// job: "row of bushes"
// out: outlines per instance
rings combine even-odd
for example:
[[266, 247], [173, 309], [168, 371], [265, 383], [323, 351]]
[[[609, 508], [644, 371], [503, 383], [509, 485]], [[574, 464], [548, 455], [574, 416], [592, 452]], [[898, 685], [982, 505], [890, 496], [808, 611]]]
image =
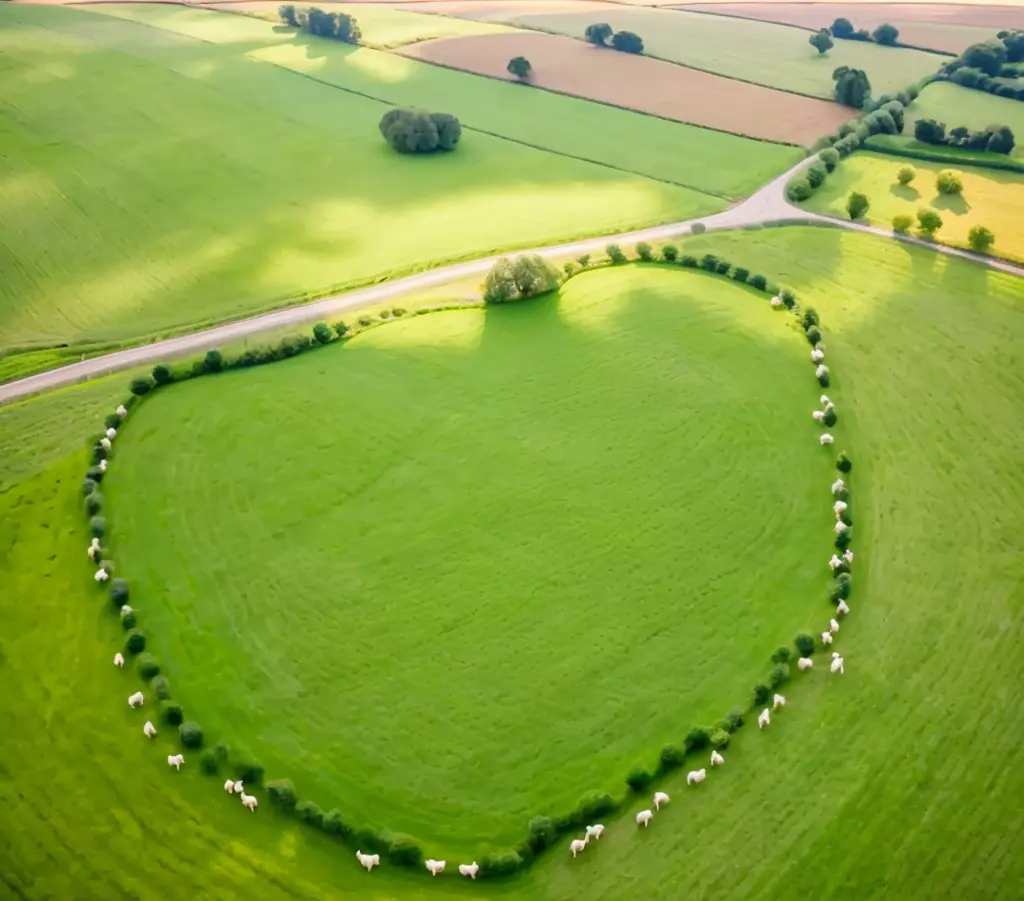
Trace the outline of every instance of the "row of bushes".
[[856, 29], [849, 19], [842, 17], [836, 18], [827, 31], [836, 39], [879, 43], [880, 45], [893, 46], [898, 42], [899, 32], [896, 27], [888, 23], [879, 24], [871, 33], [864, 29]]
[[361, 40], [361, 31], [355, 18], [345, 13], [330, 13], [315, 7], [305, 8], [292, 5], [283, 5], [278, 8], [278, 15], [282, 23], [292, 27], [299, 28], [315, 36], [322, 37], [358, 45]]
[[973, 151], [978, 151], [1009, 155], [1015, 146], [1015, 137], [1009, 126], [994, 124], [988, 126], [984, 129], [972, 131], [965, 126], [955, 127], [947, 133], [945, 123], [925, 117], [915, 123], [914, 136], [917, 141], [930, 145], [943, 145]]
[[636, 34], [629, 31], [614, 32], [611, 26], [607, 23], [594, 23], [586, 27], [584, 37], [587, 42], [599, 47], [605, 47], [610, 46], [618, 51], [636, 54], [642, 54], [644, 49], [643, 40]]
[[905, 158], [942, 163], [955, 163], [1000, 171], [1024, 172], [1024, 162], [1012, 157], [1007, 157], [980, 151], [971, 151], [946, 145], [925, 145], [909, 137], [880, 135], [872, 137], [862, 145], [867, 149]]
[[1021, 74], [1017, 64], [1024, 60], [1024, 30], [1005, 30], [999, 32], [995, 39], [971, 45], [958, 57], [941, 68], [938, 77], [966, 87], [987, 92], [1010, 99], [1024, 100], [1024, 85], [1009, 85], [995, 80], [1000, 77], [1017, 78]]

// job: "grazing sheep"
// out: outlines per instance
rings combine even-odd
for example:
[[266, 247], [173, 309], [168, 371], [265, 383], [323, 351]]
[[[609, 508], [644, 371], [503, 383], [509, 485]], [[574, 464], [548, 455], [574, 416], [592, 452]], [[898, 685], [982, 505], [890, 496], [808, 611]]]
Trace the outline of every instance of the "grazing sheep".
[[243, 781], [239, 780], [234, 783], [234, 792], [237, 794], [244, 794], [244, 788]]
[[815, 374], [816, 378], [820, 379], [829, 373], [829, 369], [826, 365], [822, 363], [816, 367]]
[[786, 706], [786, 699], [783, 695], [776, 693], [773, 697], [773, 704], [772, 709], [775, 710]]
[[834, 503], [833, 508], [834, 512], [837, 517], [841, 517], [844, 512], [848, 509], [848, 504], [844, 501], [838, 500]]
[[141, 707], [144, 703], [144, 697], [143, 692], [139, 691], [129, 696], [128, 703], [131, 708]]
[[588, 843], [588, 839], [573, 839], [570, 844], [570, 849], [574, 859], [577, 855], [577, 854], [583, 851]]
[[820, 423], [823, 422], [825, 415], [823, 411], [819, 410], [812, 411], [812, 417], [815, 421]]
[[811, 351], [811, 356], [812, 362], [816, 363], [820, 363], [824, 360], [825, 356], [824, 351], [816, 347]]
[[779, 308], [783, 305], [783, 301], [780, 296], [776, 296], [771, 299], [770, 304], [773, 308]]
[[120, 668], [123, 668], [125, 662], [123, 654], [117, 651], [114, 656], [113, 661], [114, 665]]
[[832, 618], [829, 623], [829, 631], [834, 634], [839, 631], [839, 624], [836, 619]]
[[820, 402], [823, 407], [828, 406], [831, 402], [827, 395], [821, 395]]
[[119, 417], [123, 419], [127, 416], [128, 412], [127, 408], [122, 404], [117, 407], [116, 412]]
[[831, 488], [831, 492], [833, 496], [837, 494], [841, 491], [845, 489], [845, 481], [841, 478], [837, 478], [837, 480], [832, 484]]
[[113, 441], [116, 436], [117, 432], [115, 428], [112, 427], [107, 429], [105, 434], [107, 439]]
[[848, 564], [852, 564], [854, 558], [854, 554], [851, 549], [847, 548], [844, 553], [843, 556], [844, 561]]
[[471, 864], [467, 865], [465, 864], [459, 865], [459, 871], [460, 875], [468, 877], [474, 880], [479, 870], [478, 864], [475, 861]]
[[104, 437], [100, 440], [100, 444], [103, 449], [108, 452], [111, 450], [111, 443], [109, 439]]
[[108, 460], [105, 458], [99, 461], [98, 467], [101, 473], [105, 473], [107, 469], [108, 464]]
[[109, 575], [105, 569], [101, 567], [102, 568], [98, 569], [94, 575], [94, 580], [99, 583], [107, 581], [109, 577]]
[[446, 863], [446, 861], [440, 861], [432, 859], [428, 859], [424, 864], [432, 876], [436, 876], [444, 871]]
[[762, 729], [766, 726], [770, 725], [770, 712], [766, 707], [758, 717], [757, 721], [759, 729]]
[[837, 613], [845, 615], [849, 613], [850, 609], [844, 600], [841, 599], [837, 605]]
[[848, 527], [846, 523], [838, 519], [834, 527], [834, 532], [838, 534], [839, 533], [845, 531]]
[[710, 763], [711, 767], [724, 765], [725, 760], [723, 756], [717, 750], [712, 750], [710, 758]]
[[638, 825], [642, 825], [646, 828], [654, 815], [651, 810], [647, 809], [639, 812], [636, 816], [636, 821]]
[[821, 634], [821, 638], [822, 644], [827, 645], [831, 645], [833, 640], [832, 634], [827, 631], [822, 633]]
[[837, 673], [842, 674], [844, 673], [844, 659], [837, 652], [833, 652], [833, 659], [830, 666], [830, 670], [833, 674]]
[[586, 828], [586, 839], [594, 838], [595, 840], [599, 840], [605, 828], [603, 824], [587, 825]]
[[668, 794], [662, 791], [657, 791], [653, 797], [653, 803], [655, 810], [660, 810], [660, 805], [670, 803], [670, 798]]
[[814, 664], [813, 659], [808, 657], [802, 657], [798, 659], [798, 668], [800, 671], [804, 671], [812, 669]]
[[258, 805], [258, 800], [255, 796], [244, 793], [240, 794], [241, 803], [252, 812], [255, 812]]
[[360, 850], [356, 850], [356, 856], [358, 861], [368, 872], [372, 871], [373, 867], [380, 865], [380, 859], [379, 854], [363, 854]]
[[120, 609], [120, 615], [124, 616], [129, 614], [134, 613], [134, 608], [127, 604], [124, 604]]
[[184, 756], [180, 753], [175, 755], [169, 755], [167, 759], [168, 765], [175, 767], [176, 770], [180, 771], [180, 767], [184, 761]]
[[828, 564], [830, 568], [833, 572], [842, 565], [842, 561], [837, 555], [833, 554]]
[[823, 433], [820, 437], [819, 441], [822, 446], [831, 445], [834, 441], [833, 436], [829, 433]]
[[224, 783], [224, 790], [226, 793], [233, 794], [235, 784], [233, 780], [229, 779]]
[[93, 545], [90, 545], [87, 550], [87, 554], [91, 561], [95, 561], [95, 556], [99, 548]]
[[687, 774], [687, 785], [698, 785], [704, 781], [707, 773], [706, 769], [703, 768], [699, 770], [691, 771]]
[[157, 735], [157, 731], [155, 727], [151, 721], [147, 721], [144, 725], [143, 730], [145, 736], [149, 738], [153, 738]]

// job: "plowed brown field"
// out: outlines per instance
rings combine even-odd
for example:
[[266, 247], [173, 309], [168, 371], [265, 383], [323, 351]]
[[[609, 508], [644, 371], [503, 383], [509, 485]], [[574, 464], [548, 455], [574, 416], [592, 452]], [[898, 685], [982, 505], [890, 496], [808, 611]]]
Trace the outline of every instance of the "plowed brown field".
[[515, 80], [505, 69], [509, 58], [524, 55], [533, 65], [532, 83], [536, 86], [676, 120], [771, 141], [804, 145], [833, 130], [852, 116], [851, 111], [836, 104], [745, 83], [645, 57], [598, 49], [570, 38], [525, 32], [446, 38], [412, 44], [395, 51], [403, 55], [483, 75]]

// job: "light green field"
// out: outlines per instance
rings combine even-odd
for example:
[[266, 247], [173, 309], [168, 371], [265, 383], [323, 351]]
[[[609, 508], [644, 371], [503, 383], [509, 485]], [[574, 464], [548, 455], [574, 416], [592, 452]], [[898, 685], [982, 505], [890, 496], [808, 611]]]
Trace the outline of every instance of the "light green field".
[[766, 86], [832, 99], [833, 93], [832, 71], [841, 64], [866, 70], [875, 95], [901, 89], [936, 71], [945, 57], [921, 51], [882, 47], [875, 44], [841, 41], [823, 57], [809, 45], [807, 30], [757, 21], [672, 10], [608, 5], [607, 9], [568, 13], [520, 12], [516, 7], [501, 3], [496, 9], [464, 14], [474, 18], [498, 21], [582, 39], [587, 25], [606, 21], [615, 30], [635, 31], [644, 41], [645, 54]]
[[[944, 224], [936, 236], [938, 242], [968, 248], [968, 232], [976, 225], [987, 226], [997, 237], [991, 252], [1011, 259], [1024, 260], [1024, 231], [1020, 228], [1024, 209], [1024, 174], [968, 168], [949, 163], [933, 163], [861, 151], [843, 161], [819, 190], [803, 206], [817, 212], [847, 219], [846, 202], [853, 190], [866, 194], [871, 205], [863, 221], [883, 227], [890, 227], [894, 216], [904, 214], [916, 219], [918, 209], [928, 208], [939, 212]], [[960, 196], [940, 195], [934, 186], [937, 173], [950, 168], [960, 174], [964, 189]], [[900, 186], [897, 180], [898, 170], [909, 165], [917, 171], [916, 179], [908, 186]]]
[[906, 134], [913, 135], [915, 122], [920, 119], [930, 118], [946, 123], [948, 131], [961, 125], [977, 130], [992, 124], [1008, 125], [1018, 139], [1011, 155], [1018, 158], [1024, 157], [1024, 103], [1016, 100], [997, 96], [946, 82], [936, 82], [927, 86], [907, 110], [907, 119], [904, 130]]
[[[679, 125], [400, 60], [398, 70], [374, 71], [372, 60], [392, 60], [391, 55], [283, 34], [270, 23], [242, 16], [183, 9], [153, 11], [197, 30], [197, 38], [82, 10], [0, 4], [0, 97], [0, 210], [5, 221], [18, 221], [0, 246], [0, 348], [129, 340], [252, 313], [302, 297], [451, 259], [712, 213], [728, 204], [723, 195], [748, 192], [795, 160], [800, 151]], [[379, 89], [386, 101], [450, 109], [489, 132], [502, 119], [503, 137], [467, 131], [457, 153], [429, 159], [401, 157], [386, 147], [376, 126], [387, 105], [252, 58], [263, 53], [295, 54], [315, 69], [354, 73], [353, 89]], [[717, 196], [680, 186], [690, 178]], [[622, 170], [623, 162], [663, 182]], [[517, 102], [505, 108], [500, 99], [514, 94]]]
[[[841, 681], [817, 671], [789, 688], [790, 705], [765, 733], [744, 728], [730, 749], [727, 766], [697, 792], [667, 782], [674, 803], [639, 837], [630, 819], [612, 822], [600, 844], [574, 863], [563, 850], [504, 887], [460, 884], [450, 872], [435, 880], [383, 868], [367, 877], [349, 851], [274, 815], [264, 799], [256, 816], [225, 798], [218, 781], [200, 776], [192, 756], [178, 775], [163, 762], [175, 745], [164, 735], [148, 744], [123, 700], [137, 681], [108, 664], [120, 632], [87, 574], [79, 486], [84, 460], [58, 433], [94, 433], [99, 411], [74, 390], [23, 404], [16, 421], [29, 425], [36, 405], [39, 426], [24, 443], [45, 471], [26, 479], [12, 472], [9, 453], [0, 458], [0, 567], [4, 573], [1, 708], [7, 732], [0, 783], [0, 866], [5, 890], [18, 898], [252, 899], [381, 899], [482, 898], [619, 901], [625, 896], [671, 901], [692, 896], [738, 899], [1017, 899], [1020, 886], [1022, 825], [1011, 804], [1024, 791], [1019, 740], [1024, 721], [1015, 698], [1023, 678], [1020, 543], [1024, 506], [1016, 423], [1024, 386], [1019, 368], [992, 365], [1024, 338], [1024, 282], [931, 252], [832, 229], [791, 228], [700, 237], [683, 244], [689, 253], [716, 252], [789, 281], [823, 316], [844, 429], [856, 462], [858, 582], [839, 640], [848, 669]], [[93, 390], [113, 408], [123, 391], [101, 383]], [[152, 598], [138, 603], [147, 628], [162, 601]], [[0, 416], [5, 445], [14, 421], [3, 407]], [[437, 345], [422, 351], [440, 357], [446, 348]], [[189, 451], [179, 439], [166, 453]], [[225, 515], [223, 533], [236, 525]]]

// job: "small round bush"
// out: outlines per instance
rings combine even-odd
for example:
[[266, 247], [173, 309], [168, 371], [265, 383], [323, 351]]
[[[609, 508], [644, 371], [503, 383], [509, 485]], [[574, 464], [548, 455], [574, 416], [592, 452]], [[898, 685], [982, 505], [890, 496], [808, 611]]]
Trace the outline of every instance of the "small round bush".
[[96, 480], [86, 477], [83, 481], [82, 489], [85, 496], [88, 496], [97, 490], [98, 484]]
[[125, 631], [129, 631], [135, 628], [137, 624], [137, 617], [134, 611], [122, 613], [120, 618], [122, 627]]
[[150, 653], [146, 652], [138, 655], [137, 659], [136, 668], [139, 675], [143, 680], [148, 680], [159, 674], [160, 670], [160, 666], [158, 660]]
[[772, 689], [776, 689], [786, 682], [790, 677], [790, 672], [788, 664], [778, 664], [772, 668], [770, 676], [769, 683]]
[[262, 781], [264, 773], [264, 767], [248, 752], [239, 750], [232, 755], [231, 764], [236, 779], [249, 783], [258, 784]]
[[668, 244], [662, 247], [662, 257], [665, 262], [676, 262], [678, 255], [678, 248], [674, 245]]
[[760, 274], [753, 274], [748, 280], [748, 284], [761, 291], [767, 291], [767, 280], [765, 276]]
[[157, 364], [152, 371], [152, 375], [154, 382], [158, 385], [164, 385], [169, 383], [172, 379], [172, 374], [170, 369], [164, 364]]
[[131, 393], [136, 396], [143, 396], [149, 393], [154, 386], [153, 380], [148, 377], [139, 377], [131, 381], [130, 386]]
[[86, 478], [91, 480], [97, 484], [102, 482], [105, 474], [97, 465], [89, 468], [86, 474]]
[[779, 295], [787, 309], [792, 310], [795, 305], [795, 296], [791, 290], [783, 289]]
[[804, 310], [801, 320], [801, 324], [806, 330], [813, 326], [819, 326], [819, 318], [816, 311], [813, 307], [809, 307]]
[[843, 473], [849, 473], [852, 469], [852, 462], [845, 452], [840, 452], [837, 458], [836, 469]]
[[151, 681], [150, 685], [153, 692], [158, 700], [169, 700], [171, 697], [171, 693], [169, 681], [165, 675], [156, 675]]
[[[388, 861], [397, 866], [418, 867], [423, 866], [423, 852], [419, 845], [410, 836], [393, 836], [387, 851]], [[302, 804], [297, 806], [297, 814]], [[323, 815], [321, 815], [321, 824], [323, 824]]]
[[769, 685], [762, 683], [757, 683], [754, 688], [754, 704], [757, 706], [764, 704], [772, 697], [772, 689]]
[[720, 751], [728, 747], [731, 739], [731, 735], [728, 731], [719, 729], [712, 732], [710, 736], [710, 744], [713, 749]]
[[199, 724], [193, 721], [185, 721], [179, 727], [179, 735], [182, 745], [187, 748], [198, 748], [202, 746], [203, 742], [203, 733]]
[[323, 830], [331, 834], [346, 836], [351, 834], [351, 829], [345, 822], [341, 813], [338, 809], [333, 809], [324, 814]]
[[734, 733], [743, 726], [744, 720], [742, 711], [737, 707], [729, 711], [723, 722], [726, 732]]
[[313, 335], [316, 342], [322, 345], [330, 342], [332, 338], [332, 333], [330, 328], [325, 323], [319, 322], [313, 326]]
[[689, 731], [684, 740], [684, 745], [685, 749], [688, 753], [706, 748], [709, 744], [710, 736], [709, 730], [703, 727], [694, 727]]
[[641, 242], [636, 245], [637, 258], [642, 261], [649, 262], [654, 260], [654, 251], [650, 244], [645, 242]]
[[813, 636], [805, 633], [802, 633], [796, 636], [795, 643], [797, 650], [801, 657], [809, 657], [814, 653], [815, 645]]
[[822, 163], [813, 163], [804, 170], [804, 176], [812, 189], [816, 189], [824, 183], [827, 177], [828, 173], [827, 167]]
[[852, 540], [851, 530], [847, 529], [837, 533], [834, 542], [834, 546], [840, 550], [845, 550], [850, 544]]
[[819, 375], [817, 376], [817, 380], [820, 386], [827, 389], [830, 385], [830, 376], [828, 371], [824, 371]]
[[282, 807], [294, 807], [297, 802], [294, 786], [290, 779], [281, 779], [267, 782], [265, 787], [271, 802]]
[[119, 609], [129, 601], [129, 591], [128, 586], [125, 580], [121, 578], [116, 578], [111, 581], [109, 592], [110, 599], [113, 606]]
[[304, 800], [298, 802], [295, 808], [295, 812], [298, 818], [302, 821], [321, 828], [323, 824], [324, 812], [315, 802]]
[[791, 658], [791, 650], [787, 647], [780, 647], [771, 655], [771, 661], [775, 664], [785, 664], [789, 662]]
[[554, 822], [550, 817], [539, 815], [530, 819], [528, 826], [528, 842], [533, 852], [539, 852], [552, 845], [557, 837], [557, 831]]
[[580, 799], [577, 806], [574, 819], [578, 819], [581, 824], [593, 822], [602, 816], [614, 810], [615, 806], [614, 800], [609, 793], [589, 792]]
[[124, 646], [126, 651], [131, 654], [139, 654], [145, 650], [146, 642], [145, 634], [140, 630], [136, 628], [131, 630], [127, 633]]
[[907, 186], [913, 181], [916, 176], [916, 170], [911, 166], [903, 166], [898, 170], [897, 177], [898, 183], [903, 186]]
[[497, 877], [510, 875], [518, 871], [523, 866], [523, 858], [516, 852], [510, 851], [493, 855], [486, 855], [480, 859], [480, 874], [485, 877]]
[[87, 512], [91, 515], [97, 514], [102, 508], [104, 499], [100, 491], [94, 490], [85, 497], [85, 505]]
[[106, 522], [104, 517], [100, 516], [92, 516], [90, 520], [90, 532], [92, 537], [103, 538], [106, 531]]
[[813, 346], [817, 345], [821, 339], [821, 332], [817, 325], [810, 325], [806, 331], [806, 336], [809, 343]]
[[353, 837], [353, 841], [357, 848], [366, 849], [364, 853], [380, 852], [386, 850], [388, 843], [387, 836], [382, 835], [381, 833], [371, 826], [363, 826], [354, 830]]
[[834, 408], [831, 407], [825, 411], [823, 423], [827, 426], [830, 427], [836, 424], [837, 419], [837, 415]]
[[819, 158], [829, 173], [833, 172], [840, 162], [840, 154], [835, 150], [831, 148], [827, 148], [822, 150], [819, 154]]
[[679, 264], [686, 268], [696, 268], [699, 264], [699, 262], [695, 256], [686, 254], [682, 256]]
[[637, 765], [632, 767], [627, 775], [626, 780], [627, 785], [635, 792], [642, 792], [649, 786], [653, 779], [652, 774], [644, 767]]
[[945, 195], [958, 195], [962, 193], [963, 185], [958, 173], [952, 170], [943, 170], [936, 176], [936, 188], [939, 193]]
[[661, 750], [659, 757], [659, 765], [661, 770], [666, 772], [681, 767], [685, 759], [685, 753], [683, 749], [672, 745], [666, 745]]
[[219, 767], [219, 761], [217, 756], [213, 749], [206, 748], [200, 754], [199, 759], [200, 767], [203, 773], [210, 775], [217, 774]]
[[566, 278], [571, 278], [574, 274], [576, 272], [575, 265], [572, 261], [569, 261], [564, 264], [563, 268]]
[[161, 703], [161, 714], [165, 722], [173, 726], [178, 726], [182, 724], [184, 716], [183, 709], [180, 703], [168, 700]]

